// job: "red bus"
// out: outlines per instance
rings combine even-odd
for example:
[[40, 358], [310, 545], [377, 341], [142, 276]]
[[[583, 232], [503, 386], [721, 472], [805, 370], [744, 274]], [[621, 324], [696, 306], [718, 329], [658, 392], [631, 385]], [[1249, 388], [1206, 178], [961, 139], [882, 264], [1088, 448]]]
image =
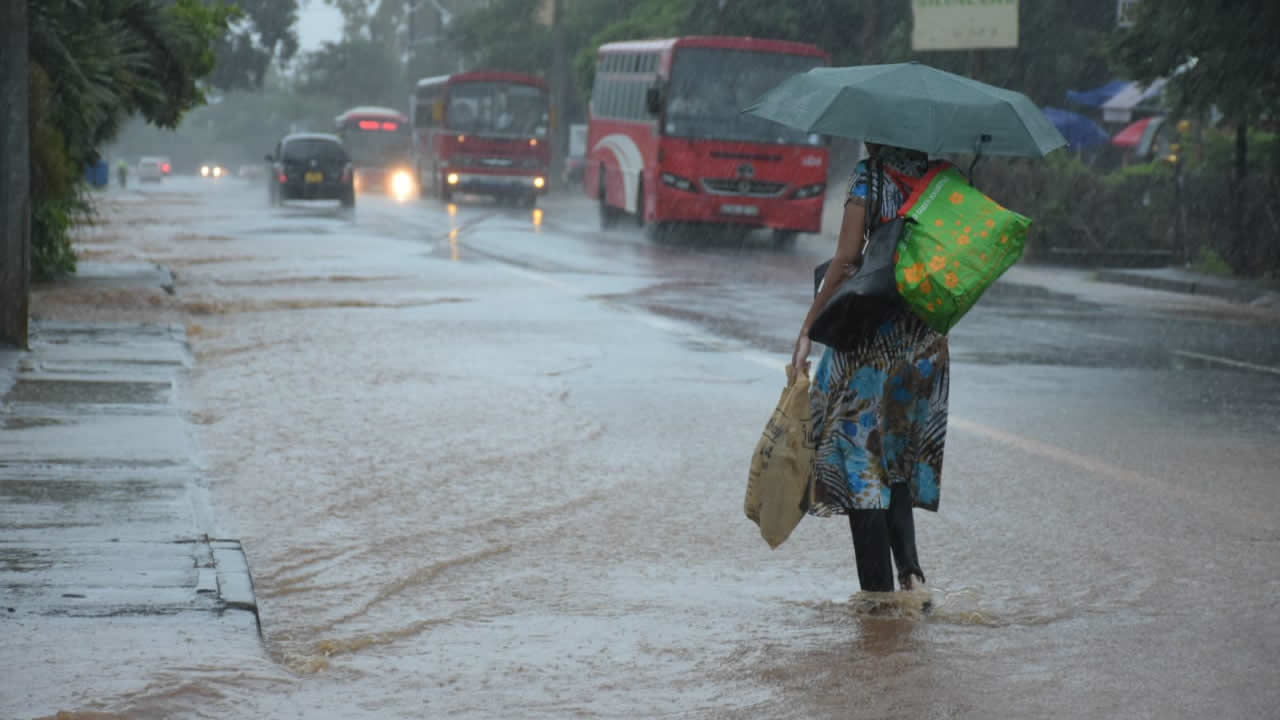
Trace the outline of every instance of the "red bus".
[[491, 71], [474, 71], [419, 80], [413, 100], [414, 158], [420, 185], [447, 203], [455, 192], [491, 195], [500, 199], [520, 199], [531, 205], [547, 190], [550, 159], [550, 115], [547, 83], [539, 77], [516, 73]]
[[735, 37], [686, 37], [672, 39], [610, 43], [599, 48], [590, 107], [585, 193], [599, 201], [602, 225], [612, 225], [622, 213], [633, 215], [638, 224], [659, 227], [668, 222], [711, 222], [772, 229], [775, 244], [792, 243], [798, 232], [820, 232], [829, 156], [823, 139], [739, 112], [788, 76], [830, 63], [828, 54], [811, 44]]
[[352, 108], [335, 117], [335, 134], [339, 136], [350, 157], [354, 172], [354, 185], [357, 192], [381, 190], [403, 201], [416, 191], [410, 156], [411, 137], [409, 118], [398, 111], [384, 107], [362, 106]]

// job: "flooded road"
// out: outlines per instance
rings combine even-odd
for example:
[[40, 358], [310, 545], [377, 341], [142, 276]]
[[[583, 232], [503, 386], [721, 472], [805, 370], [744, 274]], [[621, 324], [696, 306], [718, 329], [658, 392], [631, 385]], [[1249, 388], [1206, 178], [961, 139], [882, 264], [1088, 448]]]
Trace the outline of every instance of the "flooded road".
[[1273, 665], [1280, 657], [1280, 624], [1275, 622], [1280, 542], [1280, 326], [1274, 316], [1191, 299], [1090, 283], [1084, 276], [1032, 269], [997, 288], [955, 332], [947, 488], [938, 514], [917, 512], [918, 539], [936, 610], [921, 616], [917, 597], [875, 614], [859, 595], [847, 523], [807, 518], [784, 546], [771, 553], [741, 509], [749, 456], [783, 381], [782, 369], [828, 240], [805, 237], [794, 251], [767, 250], [763, 237], [652, 243], [637, 229], [598, 231], [587, 202], [554, 198], [539, 210], [364, 198], [353, 215], [322, 206], [270, 210], [260, 187], [176, 180], [151, 197], [123, 196], [84, 249], [97, 258], [158, 261], [176, 271], [176, 290], [166, 306], [183, 317], [196, 361], [181, 391], [198, 440], [220, 534], [241, 539], [255, 580], [264, 640], [263, 655], [157, 669], [152, 683], [94, 699], [94, 708], [128, 717], [1064, 717], [1269, 717], [1280, 698]]

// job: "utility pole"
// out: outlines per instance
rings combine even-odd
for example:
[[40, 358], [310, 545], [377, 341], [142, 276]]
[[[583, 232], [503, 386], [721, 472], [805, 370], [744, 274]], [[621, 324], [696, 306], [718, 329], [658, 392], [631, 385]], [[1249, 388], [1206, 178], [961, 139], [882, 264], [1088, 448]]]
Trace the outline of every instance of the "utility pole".
[[0, 131], [0, 343], [10, 343], [24, 349], [28, 342], [30, 251], [30, 185], [28, 107], [28, 4], [26, 0], [7, 0], [0, 3]]
[[416, 63], [417, 49], [416, 19], [418, 2], [417, 0], [407, 0], [407, 57], [406, 61], [407, 67], [406, 77], [410, 78], [411, 84]]
[[568, 135], [567, 112], [570, 84], [570, 77], [563, 25], [564, 0], [552, 0], [551, 34], [552, 48], [552, 58], [550, 84], [552, 105], [552, 152], [551, 173], [553, 179], [562, 177], [563, 163], [566, 152]]

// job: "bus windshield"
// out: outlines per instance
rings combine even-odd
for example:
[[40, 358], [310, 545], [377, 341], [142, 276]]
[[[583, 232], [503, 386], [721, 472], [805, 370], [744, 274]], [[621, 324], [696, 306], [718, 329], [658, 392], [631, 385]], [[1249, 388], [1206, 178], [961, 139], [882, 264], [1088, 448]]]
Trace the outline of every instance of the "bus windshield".
[[742, 114], [741, 110], [790, 76], [824, 64], [822, 59], [818, 57], [714, 48], [695, 48], [678, 49], [671, 73], [669, 101], [666, 110], [664, 134], [676, 137], [730, 140], [782, 144], [810, 144], [815, 140], [804, 133], [758, 117]]
[[512, 83], [478, 82], [453, 85], [449, 91], [449, 100], [446, 117], [446, 126], [451, 130], [469, 133], [546, 137], [549, 121], [547, 95], [538, 87]]
[[382, 128], [381, 124], [374, 122], [378, 129], [362, 129], [354, 122], [342, 132], [344, 145], [351, 156], [353, 164], [359, 167], [383, 167], [407, 161], [410, 149], [409, 127], [396, 121], [394, 130]]

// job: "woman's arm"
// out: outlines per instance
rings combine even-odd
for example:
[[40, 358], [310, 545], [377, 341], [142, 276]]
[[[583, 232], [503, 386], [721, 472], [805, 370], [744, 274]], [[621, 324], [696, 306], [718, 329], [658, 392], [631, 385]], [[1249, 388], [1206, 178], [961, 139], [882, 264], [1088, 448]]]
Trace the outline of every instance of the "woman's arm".
[[792, 367], [807, 371], [807, 359], [812, 345], [807, 334], [821, 311], [835, 294], [844, 280], [856, 269], [861, 260], [864, 249], [865, 201], [860, 198], [852, 198], [846, 203], [836, 251], [823, 279], [820, 290], [816, 295], [802, 325], [792, 360]]

